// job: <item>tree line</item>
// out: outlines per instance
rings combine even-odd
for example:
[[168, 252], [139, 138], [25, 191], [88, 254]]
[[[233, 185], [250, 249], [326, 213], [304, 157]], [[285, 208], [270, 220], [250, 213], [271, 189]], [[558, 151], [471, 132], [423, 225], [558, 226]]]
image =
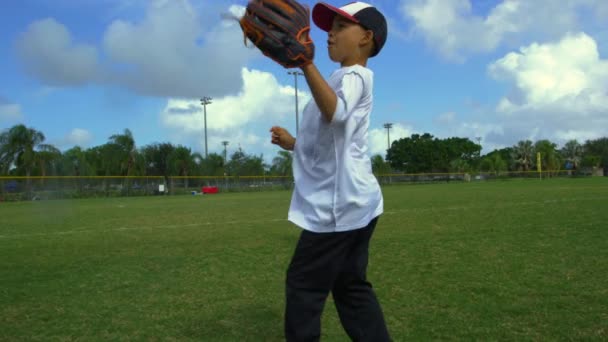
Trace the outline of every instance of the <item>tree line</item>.
[[166, 142], [150, 144], [137, 148], [132, 132], [126, 128], [122, 133], [111, 135], [105, 144], [85, 149], [75, 146], [63, 152], [54, 146], [44, 143], [45, 137], [42, 132], [20, 124], [0, 132], [0, 175], [9, 176], [160, 176], [167, 178], [173, 176], [254, 176], [266, 174], [271, 175], [291, 175], [291, 154], [284, 151], [279, 152], [270, 165], [265, 164], [263, 155], [254, 155], [248, 154], [240, 148], [229, 156], [212, 153], [206, 158], [187, 147]]
[[[229, 156], [212, 153], [206, 158], [187, 147], [166, 142], [137, 147], [132, 132], [128, 129], [110, 136], [105, 144], [85, 149], [75, 146], [63, 152], [51, 144], [45, 144], [45, 135], [34, 128], [19, 124], [0, 132], [0, 175], [11, 176], [161, 176], [167, 179], [172, 176], [291, 176], [292, 154], [286, 151], [279, 151], [270, 164], [266, 164], [262, 155], [248, 154], [240, 148]], [[372, 168], [377, 175], [397, 172], [416, 173], [447, 172], [479, 172], [528, 171], [536, 169], [536, 153], [541, 152], [542, 170], [556, 170], [601, 167], [608, 168], [608, 138], [601, 138], [580, 143], [575, 140], [569, 141], [561, 148], [549, 140], [530, 141], [524, 139], [511, 147], [495, 150], [485, 155], [481, 155], [482, 146], [466, 138], [455, 137], [440, 139], [428, 133], [423, 133], [393, 141], [387, 152], [386, 159], [379, 155], [372, 156]]]
[[592, 140], [588, 140], [582, 144], [575, 140], [570, 140], [560, 147], [555, 143], [545, 139], [534, 142], [530, 140], [522, 140], [513, 146], [495, 150], [485, 155], [481, 155], [482, 146], [466, 138], [453, 137], [445, 139], [439, 139], [428, 133], [423, 134], [414, 134], [409, 137], [393, 141], [387, 152], [386, 162], [379, 156], [374, 156], [372, 160], [375, 169], [382, 173], [393, 171], [398, 171], [410, 173], [487, 172], [497, 173], [511, 171], [531, 171], [537, 169], [537, 153], [540, 153], [541, 171], [574, 170], [600, 168], [608, 168], [608, 137]]

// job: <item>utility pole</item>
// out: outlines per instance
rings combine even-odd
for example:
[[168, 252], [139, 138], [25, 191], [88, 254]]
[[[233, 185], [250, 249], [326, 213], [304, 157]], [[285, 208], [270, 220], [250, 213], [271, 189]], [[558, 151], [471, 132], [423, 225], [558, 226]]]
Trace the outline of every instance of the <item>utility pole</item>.
[[289, 74], [294, 76], [295, 92], [295, 98], [296, 118], [296, 134], [294, 135], [297, 135], [299, 128], [299, 118], [298, 97], [298, 82], [297, 84], [298, 75], [302, 76], [305, 75], [301, 72], [297, 71], [288, 71], [288, 75]]
[[391, 123], [385, 123], [384, 126], [385, 129], [387, 129], [387, 150], [391, 149], [390, 148], [390, 129], [392, 128], [393, 124]]
[[207, 122], [206, 105], [212, 104], [211, 100], [213, 100], [209, 97], [204, 97], [200, 99], [201, 103], [201, 104], [204, 108], [204, 120], [205, 150], [205, 158], [207, 159], [208, 158], [208, 154], [207, 135]]
[[222, 145], [224, 146], [224, 159], [225, 159], [224, 163], [228, 162], [227, 161], [227, 146], [229, 143], [229, 141], [222, 141]]

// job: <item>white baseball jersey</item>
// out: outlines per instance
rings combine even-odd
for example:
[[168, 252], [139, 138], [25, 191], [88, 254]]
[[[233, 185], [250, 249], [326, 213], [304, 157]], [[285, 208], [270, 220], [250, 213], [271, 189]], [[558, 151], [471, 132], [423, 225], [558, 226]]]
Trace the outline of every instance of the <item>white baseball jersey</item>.
[[289, 220], [301, 228], [315, 232], [335, 232], [352, 230], [365, 227], [372, 219], [383, 213], [383, 197], [378, 183], [372, 172], [371, 163], [368, 153], [368, 129], [373, 100], [373, 71], [360, 65], [339, 68], [328, 78], [328, 84], [337, 93], [337, 107], [331, 122], [326, 122], [313, 98], [304, 108], [294, 150], [293, 169], [295, 184], [288, 216]]

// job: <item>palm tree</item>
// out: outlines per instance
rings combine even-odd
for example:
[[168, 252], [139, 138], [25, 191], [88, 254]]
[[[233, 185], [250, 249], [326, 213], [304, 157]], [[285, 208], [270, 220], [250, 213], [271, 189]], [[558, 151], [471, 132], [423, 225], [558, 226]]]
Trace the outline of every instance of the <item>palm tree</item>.
[[207, 158], [200, 158], [200, 162], [199, 167], [200, 173], [205, 176], [220, 176], [224, 175], [228, 172], [225, 158], [221, 155], [216, 153], [210, 153]]
[[[137, 152], [134, 139], [132, 133], [129, 129], [125, 129], [123, 134], [115, 134], [109, 137], [109, 143], [117, 146], [119, 151], [120, 169], [120, 174], [124, 176], [131, 176], [137, 159]], [[123, 180], [123, 189], [126, 189], [128, 195], [131, 186], [131, 182], [129, 178]]]
[[[171, 173], [180, 176], [186, 177], [189, 176], [195, 164], [194, 161], [194, 157], [191, 152], [189, 148], [179, 145], [172, 151], [169, 157], [169, 161], [171, 169]], [[185, 178], [184, 188], [188, 188], [188, 178]]]
[[273, 158], [271, 169], [271, 173], [282, 176], [289, 176], [292, 174], [292, 170], [293, 156], [291, 152], [287, 151], [279, 151], [277, 156]]
[[495, 175], [499, 175], [499, 173], [507, 170], [507, 163], [503, 159], [499, 153], [495, 153], [485, 158], [484, 158], [481, 164], [481, 170], [488, 171], [495, 174]]
[[147, 175], [162, 176], [164, 180], [163, 183], [169, 187], [170, 165], [169, 157], [175, 148], [171, 143], [155, 143], [153, 144], [147, 145], [140, 149], [140, 153], [143, 157], [145, 163]]
[[460, 158], [459, 158], [452, 160], [449, 165], [449, 171], [459, 173], [468, 172], [472, 169], [467, 161]]
[[47, 172], [50, 171], [52, 175], [56, 175], [61, 161], [61, 151], [56, 148], [52, 146], [36, 152], [36, 165], [39, 173], [43, 178], [40, 179], [40, 184], [43, 185], [45, 184], [45, 176], [47, 176]]
[[540, 140], [536, 142], [534, 150], [541, 154], [541, 165], [543, 170], [548, 171], [559, 171], [561, 164], [561, 158], [557, 150], [557, 145], [548, 140]]
[[169, 174], [168, 157], [174, 149], [173, 145], [169, 143], [155, 143], [144, 146], [140, 148], [140, 152], [144, 157], [146, 165], [146, 175], [163, 176], [168, 176]]
[[192, 160], [193, 164], [193, 168], [191, 174], [196, 175], [202, 175], [202, 168], [204, 157], [198, 152], [193, 152], [191, 155]]
[[[61, 157], [61, 174], [67, 176], [91, 176], [95, 175], [94, 167], [87, 161], [87, 152], [82, 150], [82, 148], [78, 146], [74, 146], [63, 153]], [[74, 185], [79, 193], [83, 191], [84, 179], [78, 178], [74, 180]]]
[[534, 155], [534, 147], [532, 141], [528, 140], [523, 141], [519, 141], [518, 144], [513, 147], [512, 158], [515, 163], [517, 168], [523, 169], [523, 171], [527, 171], [531, 168]]
[[39, 156], [37, 151], [49, 151], [47, 152], [57, 151], [57, 149], [51, 145], [47, 144], [43, 144], [45, 137], [43, 133], [32, 128], [28, 128], [22, 124], [18, 124], [0, 134], [0, 164], [4, 168], [3, 172], [8, 172], [12, 165], [24, 171], [26, 177], [26, 192], [30, 192], [30, 177], [33, 169], [38, 162]]
[[569, 140], [562, 149], [561, 152], [562, 155], [566, 161], [572, 164], [572, 169], [577, 169], [582, 159], [583, 153], [583, 146], [576, 140]]
[[234, 152], [229, 161], [227, 162], [226, 167], [228, 174], [235, 176], [257, 176], [265, 174], [266, 166], [263, 160], [263, 156], [248, 155], [240, 148]]
[[[120, 173], [121, 165], [121, 149], [117, 144], [107, 143], [88, 149], [85, 153], [85, 157], [88, 165], [90, 165], [96, 176], [112, 176]], [[102, 188], [105, 192], [109, 190], [108, 178], [104, 177], [102, 181]]]
[[371, 157], [372, 170], [375, 175], [379, 176], [384, 175], [392, 173], [391, 172], [390, 164], [384, 160], [384, 159], [379, 153]]
[[62, 174], [69, 176], [91, 176], [95, 174], [93, 168], [87, 160], [86, 155], [87, 155], [86, 151], [83, 151], [81, 147], [76, 146], [64, 152], [62, 156]]
[[43, 177], [47, 176], [47, 172], [50, 168], [52, 175], [56, 175], [58, 167], [60, 163], [61, 157], [61, 151], [53, 146], [48, 147], [36, 152], [36, 161], [39, 168], [40, 174]]
[[132, 133], [129, 129], [125, 129], [123, 134], [115, 134], [109, 137], [109, 143], [116, 144], [120, 149], [121, 153], [120, 157], [121, 161], [121, 174], [128, 176], [130, 176], [133, 168], [136, 157], [137, 152], [134, 139]]

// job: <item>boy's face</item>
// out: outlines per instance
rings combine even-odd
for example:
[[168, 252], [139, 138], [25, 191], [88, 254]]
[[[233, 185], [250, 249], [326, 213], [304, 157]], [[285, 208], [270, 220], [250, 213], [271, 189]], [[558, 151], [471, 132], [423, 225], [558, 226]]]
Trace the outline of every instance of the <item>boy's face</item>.
[[336, 15], [331, 29], [328, 33], [328, 52], [332, 61], [340, 63], [343, 66], [348, 66], [360, 63], [361, 61], [361, 54], [360, 47], [368, 42], [370, 38], [371, 32], [366, 30], [361, 26], [343, 17]]

